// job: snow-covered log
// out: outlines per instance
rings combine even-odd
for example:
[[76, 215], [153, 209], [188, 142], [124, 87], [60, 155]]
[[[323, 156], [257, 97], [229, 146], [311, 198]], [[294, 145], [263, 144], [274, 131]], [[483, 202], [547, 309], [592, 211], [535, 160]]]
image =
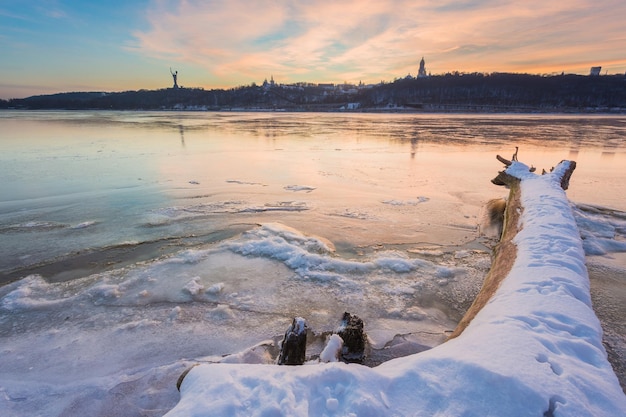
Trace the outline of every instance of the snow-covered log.
[[[500, 172], [491, 182], [495, 184], [507, 187], [510, 191], [505, 210], [499, 243], [494, 250], [494, 258], [489, 272], [483, 283], [481, 290], [468, 310], [449, 338], [454, 338], [461, 334], [467, 325], [492, 297], [502, 281], [507, 277], [513, 265], [517, 255], [517, 246], [514, 240], [523, 225], [520, 221], [520, 217], [524, 208], [521, 202], [521, 189], [520, 184], [523, 178], [534, 178], [534, 168], [517, 163], [517, 148], [512, 160], [508, 160], [498, 155], [497, 159], [508, 168]], [[564, 191], [568, 188], [570, 178], [576, 166], [575, 161], [561, 161], [551, 172], [547, 178], [552, 185], [559, 184]], [[569, 205], [565, 210], [570, 211]], [[564, 194], [562, 199], [567, 200]]]
[[592, 308], [582, 242], [564, 188], [574, 166], [572, 162], [563, 162], [546, 175], [534, 174], [529, 167], [517, 161], [511, 161], [500, 179], [511, 180], [511, 195], [502, 240], [496, 258], [501, 259], [500, 272], [491, 271], [490, 276], [501, 276], [487, 293], [487, 297], [453, 338], [431, 350], [386, 362], [374, 368], [338, 362], [289, 367], [275, 365], [205, 364], [192, 368], [181, 383], [181, 401], [166, 416], [263, 416], [278, 415], [301, 416], [348, 415], [369, 416], [547, 416], [551, 417], [592, 416], [626, 416], [626, 398], [612, 369], [602, 344], [602, 328]]

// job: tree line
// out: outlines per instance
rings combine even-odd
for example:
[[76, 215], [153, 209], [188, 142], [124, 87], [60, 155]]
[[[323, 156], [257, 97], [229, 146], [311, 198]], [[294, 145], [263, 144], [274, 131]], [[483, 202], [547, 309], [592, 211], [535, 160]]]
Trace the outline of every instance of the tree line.
[[626, 75], [599, 76], [561, 75], [548, 76], [504, 73], [483, 74], [479, 73], [450, 73], [420, 78], [409, 77], [367, 86], [296, 84], [290, 85], [270, 84], [242, 86], [230, 89], [174, 88], [117, 92], [75, 92], [41, 95], [20, 99], [0, 100], [0, 108], [26, 109], [109, 110], [258, 110], [331, 111], [349, 110], [358, 111], [480, 111], [609, 112], [626, 112]]

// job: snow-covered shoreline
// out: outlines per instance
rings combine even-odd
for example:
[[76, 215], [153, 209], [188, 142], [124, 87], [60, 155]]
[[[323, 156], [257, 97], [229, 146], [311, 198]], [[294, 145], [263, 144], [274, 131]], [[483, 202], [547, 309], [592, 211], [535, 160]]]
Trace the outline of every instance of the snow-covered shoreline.
[[428, 351], [384, 363], [374, 368], [336, 363], [289, 367], [274, 365], [221, 364], [200, 365], [192, 369], [182, 382], [180, 403], [166, 416], [271, 415], [318, 415], [399, 416], [468, 415], [485, 416], [520, 415], [539, 416], [618, 416], [626, 414], [626, 398], [608, 361], [602, 342], [602, 329], [591, 305], [589, 281], [581, 239], [567, 198], [553, 174], [541, 176], [527, 173], [528, 167], [514, 161], [508, 172], [521, 177], [522, 213], [520, 230], [515, 238], [517, 256], [511, 270], [495, 294], [460, 336]]

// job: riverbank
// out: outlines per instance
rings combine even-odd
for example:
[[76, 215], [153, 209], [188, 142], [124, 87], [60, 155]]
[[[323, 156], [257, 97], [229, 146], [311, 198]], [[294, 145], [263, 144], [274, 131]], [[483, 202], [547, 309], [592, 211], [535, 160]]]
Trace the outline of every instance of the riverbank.
[[151, 110], [274, 111], [278, 110], [322, 112], [327, 111], [390, 111], [512, 113], [526, 112], [535, 113], [623, 113], [626, 108], [626, 85], [624, 75], [598, 76], [593, 77], [568, 74], [554, 76], [502, 73], [483, 74], [479, 73], [455, 73], [417, 78], [409, 77], [367, 85], [297, 83], [288, 85], [273, 83], [254, 84], [230, 89], [175, 88], [117, 92], [69, 92], [0, 101], [0, 108], [32, 109], [117, 110]]

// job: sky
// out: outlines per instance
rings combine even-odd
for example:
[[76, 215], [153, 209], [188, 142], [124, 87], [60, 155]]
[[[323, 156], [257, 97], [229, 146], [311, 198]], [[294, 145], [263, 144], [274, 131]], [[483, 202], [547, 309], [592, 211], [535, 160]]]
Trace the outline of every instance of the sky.
[[0, 0], [0, 99], [70, 91], [117, 91], [166, 88], [173, 85], [170, 69], [178, 72], [178, 84], [184, 87], [228, 88], [262, 82], [273, 77], [276, 82], [375, 83], [417, 74], [421, 57], [425, 59], [427, 72], [434, 75], [452, 72], [510, 72], [540, 74], [588, 74], [591, 66], [602, 66], [602, 74], [624, 74], [626, 70], [626, 33], [624, 26], [626, 3], [622, 0], [572, 0], [566, 1], [524, 0], [443, 0], [435, 2], [427, 0], [272, 0], [96, 0], [88, 1], [60, 0]]

